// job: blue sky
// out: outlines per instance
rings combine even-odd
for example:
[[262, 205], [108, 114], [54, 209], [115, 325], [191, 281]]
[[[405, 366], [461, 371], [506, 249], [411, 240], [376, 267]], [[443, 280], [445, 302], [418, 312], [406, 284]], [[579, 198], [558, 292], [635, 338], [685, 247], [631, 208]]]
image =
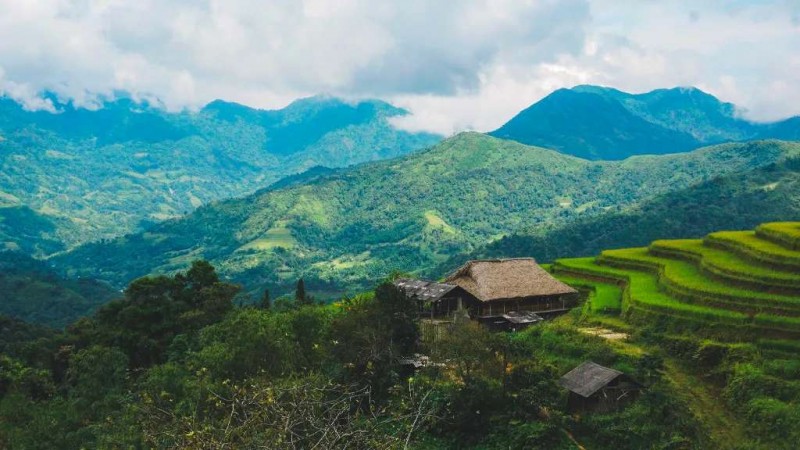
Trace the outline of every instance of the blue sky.
[[602, 84], [633, 92], [673, 86], [696, 86], [742, 107], [742, 114], [755, 120], [770, 120], [800, 114], [800, 0], [734, 1], [565, 0], [561, 1], [466, 0], [450, 2], [431, 0], [286, 0], [264, 1], [242, 0], [199, 1], [181, 0], [0, 0], [0, 91], [37, 110], [51, 107], [38, 94], [47, 89], [87, 107], [96, 107], [98, 99], [120, 90], [161, 103], [168, 109], [196, 108], [217, 97], [263, 108], [278, 108], [299, 97], [322, 93], [354, 98], [379, 97], [409, 109], [413, 114], [399, 121], [398, 126], [448, 134], [466, 129], [490, 130], [554, 89], [581, 84]]

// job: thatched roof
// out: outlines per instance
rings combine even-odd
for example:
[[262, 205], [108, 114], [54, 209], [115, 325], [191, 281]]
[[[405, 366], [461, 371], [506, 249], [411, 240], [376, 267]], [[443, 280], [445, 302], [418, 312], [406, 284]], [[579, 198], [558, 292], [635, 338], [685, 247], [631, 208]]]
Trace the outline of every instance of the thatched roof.
[[559, 281], [542, 268], [531, 258], [476, 260], [468, 262], [447, 278], [446, 283], [459, 286], [483, 302], [491, 301], [578, 293], [575, 289]]
[[587, 398], [591, 396], [615, 379], [623, 374], [622, 372], [602, 366], [590, 361], [583, 363], [563, 376], [560, 380], [560, 384], [567, 389], [577, 394]]
[[458, 286], [450, 284], [437, 283], [423, 280], [403, 279], [398, 279], [392, 283], [410, 297], [415, 297], [419, 300], [426, 301], [435, 301], [440, 299]]

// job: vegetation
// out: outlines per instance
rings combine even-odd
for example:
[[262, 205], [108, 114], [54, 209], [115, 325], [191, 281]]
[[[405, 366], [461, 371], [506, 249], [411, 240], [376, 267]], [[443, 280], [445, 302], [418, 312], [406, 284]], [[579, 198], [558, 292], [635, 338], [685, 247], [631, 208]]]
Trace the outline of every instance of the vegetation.
[[663, 240], [653, 242], [649, 249], [649, 253], [656, 256], [669, 256], [685, 259], [699, 263], [699, 268], [705, 274], [731, 285], [743, 285], [763, 292], [776, 291], [796, 294], [800, 293], [800, 275], [794, 273], [777, 271], [770, 267], [754, 263], [727, 251], [704, 244], [702, 240]]
[[[532, 256], [539, 261], [551, 261], [557, 258], [575, 257], [596, 254], [605, 249], [644, 246], [655, 240], [666, 239], [694, 238], [711, 233], [705, 241], [728, 248], [735, 245], [746, 258], [759, 257], [765, 267], [774, 267], [785, 272], [800, 272], [800, 260], [794, 259], [787, 249], [764, 239], [755, 239], [755, 232], [715, 232], [721, 230], [754, 228], [764, 222], [800, 218], [800, 204], [796, 201], [800, 196], [800, 158], [791, 158], [744, 173], [724, 175], [688, 188], [660, 195], [621, 211], [610, 211], [602, 215], [577, 218], [574, 222], [556, 226], [537, 226], [519, 230], [476, 250], [455, 257], [439, 266], [433, 273], [445, 273], [461, 265], [465, 260], [478, 258]], [[761, 145], [751, 147], [755, 152]]]
[[714, 97], [695, 88], [658, 89], [644, 94], [630, 94], [614, 89], [595, 86], [578, 86], [571, 89], [560, 89], [521, 112], [500, 128], [489, 134], [497, 137], [554, 149], [564, 153], [594, 160], [617, 160], [640, 154], [662, 154], [687, 151], [715, 143], [770, 138], [793, 140], [800, 138], [800, 132], [793, 119], [771, 124], [754, 123], [741, 119], [736, 113], [734, 105], [721, 102]]
[[[597, 258], [565, 259], [557, 261], [550, 269], [559, 277], [577, 286], [607, 283], [611, 289], [622, 281], [623, 318], [641, 329], [643, 342], [659, 346], [682, 365], [693, 365], [712, 386], [722, 392], [726, 407], [743, 418], [754, 434], [752, 445], [767, 448], [792, 448], [785, 438], [794, 433], [800, 423], [800, 391], [796, 340], [800, 330], [800, 311], [793, 307], [800, 299], [797, 295], [775, 294], [774, 291], [785, 292], [787, 280], [795, 280], [796, 271], [781, 271], [763, 257], [762, 248], [774, 249], [777, 241], [783, 245], [781, 254], [788, 257], [800, 256], [789, 240], [768, 235], [761, 230], [796, 230], [800, 222], [762, 224], [756, 233], [714, 232], [706, 241], [694, 240], [656, 241], [650, 247], [605, 251]], [[734, 242], [744, 236], [745, 244], [720, 246], [720, 242]], [[777, 310], [775, 304], [785, 305]]]
[[[682, 189], [687, 210], [711, 216], [708, 222], [727, 221], [739, 212], [727, 209], [695, 209], [696, 202], [714, 202], [720, 185], [744, 196], [742, 203], [753, 210], [739, 219], [749, 221], [772, 217], [770, 202], [780, 200], [780, 213], [787, 213], [783, 195], [797, 195], [800, 184], [785, 183], [770, 191], [750, 189], [762, 178], [798, 177], [788, 166], [800, 151], [800, 146], [776, 141], [722, 145], [686, 154], [636, 158], [620, 162], [591, 162], [475, 133], [463, 133], [427, 151], [395, 160], [373, 163], [303, 181], [289, 182], [244, 198], [203, 207], [187, 217], [153, 226], [147, 232], [129, 235], [107, 242], [90, 244], [50, 260], [69, 276], [89, 276], [107, 280], [118, 286], [147, 273], [170, 273], [184, 269], [193, 258], [202, 257], [212, 261], [224, 275], [244, 284], [255, 299], [266, 286], [277, 296], [291, 294], [298, 279], [303, 277], [308, 294], [328, 298], [359, 292], [396, 269], [439, 276], [456, 266], [452, 255], [472, 256], [474, 250], [513, 231], [532, 227], [551, 228], [556, 223], [567, 227], [597, 220], [610, 227], [619, 225], [616, 214], [625, 214], [656, 194]], [[573, 228], [545, 244], [550, 251], [544, 255], [521, 244], [518, 250], [541, 260], [583, 252], [596, 242], [584, 237], [603, 234]], [[668, 205], [662, 203], [654, 217], [676, 217], [664, 222], [679, 229], [685, 225]], [[621, 235], [618, 240], [628, 243], [664, 227]], [[496, 254], [512, 257], [513, 245], [499, 245]], [[755, 201], [763, 202], [768, 206], [752, 209]]]
[[43, 262], [31, 258], [19, 252], [0, 251], [0, 315], [6, 315], [34, 323], [57, 327], [62, 327], [82, 317], [90, 314], [99, 306], [120, 294], [104, 283], [89, 279], [66, 279], [61, 277]]
[[800, 260], [797, 253], [778, 244], [760, 238], [752, 231], [742, 231], [740, 232], [719, 232], [710, 234], [706, 238], [706, 243], [711, 246], [721, 247], [744, 258], [754, 260], [766, 266], [781, 270], [800, 270]]
[[756, 229], [756, 234], [760, 237], [767, 240], [771, 240], [791, 250], [800, 250], [800, 227], [797, 223], [791, 222], [784, 222], [782, 223], [775, 223], [763, 224]]
[[[8, 99], [0, 99], [0, 206], [28, 207], [25, 220], [0, 221], [0, 246], [12, 241], [34, 256], [42, 256], [86, 242], [106, 239], [147, 228], [154, 223], [183, 215], [203, 204], [252, 192], [282, 178], [319, 165], [339, 167], [406, 154], [437, 142], [440, 136], [396, 130], [388, 120], [406, 112], [378, 100], [351, 104], [334, 98], [316, 97], [296, 101], [282, 110], [264, 111], [216, 100], [198, 112], [171, 113], [125, 99], [107, 102], [98, 110], [76, 109], [70, 104], [56, 104], [61, 113], [30, 112]], [[47, 226], [47, 240], [38, 244], [4, 237], [24, 234], [42, 222]]]
[[[576, 448], [579, 442], [595, 448], [633, 449], [703, 442], [702, 431], [693, 423], [691, 410], [677, 397], [675, 387], [659, 373], [657, 358], [648, 353], [634, 352], [579, 332], [571, 325], [572, 317], [515, 334], [492, 334], [473, 322], [457, 322], [436, 343], [421, 338], [413, 301], [386, 283], [373, 292], [326, 305], [294, 305], [282, 311], [235, 306], [230, 302], [238, 287], [221, 281], [209, 264], [198, 260], [185, 274], [138, 279], [126, 289], [125, 298], [101, 308], [93, 317], [82, 319], [62, 332], [1, 334], [0, 345], [0, 445], [5, 448], [252, 448], [269, 444], [270, 448], [479, 448]], [[565, 392], [556, 384], [560, 375], [587, 359], [637, 374], [651, 389], [626, 410], [581, 418], [567, 414]], [[409, 374], [399, 363], [399, 358], [423, 351], [439, 362]], [[6, 351], [23, 341], [26, 352]]]

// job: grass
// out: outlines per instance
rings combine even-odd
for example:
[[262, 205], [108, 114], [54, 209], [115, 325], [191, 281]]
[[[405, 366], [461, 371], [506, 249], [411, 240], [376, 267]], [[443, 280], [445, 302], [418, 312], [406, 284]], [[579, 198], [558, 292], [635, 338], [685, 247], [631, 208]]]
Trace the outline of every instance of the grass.
[[431, 229], [437, 229], [449, 234], [455, 234], [456, 230], [444, 221], [441, 217], [437, 211], [429, 210], [423, 213], [428, 225]]
[[557, 275], [559, 280], [573, 287], [588, 289], [590, 293], [588, 300], [590, 311], [594, 313], [617, 313], [621, 311], [622, 293], [622, 288], [614, 284], [600, 282], [562, 275]]
[[791, 250], [800, 250], [800, 222], [774, 222], [760, 225], [756, 230], [756, 235], [764, 239], [772, 241]]
[[688, 406], [693, 416], [709, 434], [710, 441], [718, 445], [720, 449], [734, 449], [748, 437], [744, 430], [747, 429], [740, 416], [719, 405], [719, 398], [708, 383], [684, 369], [674, 360], [670, 359], [665, 361], [665, 377], [673, 385], [674, 391]]
[[652, 243], [649, 248], [649, 253], [658, 256], [663, 256], [669, 258], [681, 258], [695, 261], [706, 272], [730, 282], [747, 284], [749, 288], [766, 291], [776, 288], [786, 288], [800, 290], [800, 274], [783, 272], [751, 262], [723, 249], [704, 245], [702, 240], [659, 240]]
[[264, 251], [280, 247], [282, 248], [289, 249], [293, 248], [297, 243], [289, 228], [281, 227], [272, 227], [260, 238], [252, 241], [238, 248], [237, 251], [245, 251], [249, 250]]
[[793, 315], [800, 314], [800, 297], [765, 293], [732, 286], [705, 277], [694, 264], [682, 260], [668, 259], [650, 255], [647, 248], [635, 248], [633, 249], [611, 250], [604, 251], [598, 259], [601, 263], [627, 267], [637, 270], [653, 271], [659, 275], [660, 284], [672, 294], [682, 300], [698, 303], [706, 303], [731, 307], [751, 313], [757, 313], [771, 310]]
[[791, 270], [800, 273], [800, 252], [791, 250], [770, 241], [759, 238], [754, 231], [727, 231], [708, 234], [705, 240], [707, 245], [724, 248], [740, 255], [747, 259], [751, 259], [759, 263], [774, 267], [780, 270]]

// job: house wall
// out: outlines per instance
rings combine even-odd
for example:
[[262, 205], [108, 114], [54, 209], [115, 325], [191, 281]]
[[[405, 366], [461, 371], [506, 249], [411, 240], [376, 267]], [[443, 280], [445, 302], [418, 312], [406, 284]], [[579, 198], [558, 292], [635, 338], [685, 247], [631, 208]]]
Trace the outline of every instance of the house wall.
[[566, 294], [568, 295], [552, 296], [530, 297], [500, 301], [484, 302], [478, 305], [477, 315], [483, 317], [488, 317], [499, 316], [511, 311], [529, 311], [533, 312], [554, 311], [561, 311], [569, 309], [577, 305], [577, 296], [572, 294]]

